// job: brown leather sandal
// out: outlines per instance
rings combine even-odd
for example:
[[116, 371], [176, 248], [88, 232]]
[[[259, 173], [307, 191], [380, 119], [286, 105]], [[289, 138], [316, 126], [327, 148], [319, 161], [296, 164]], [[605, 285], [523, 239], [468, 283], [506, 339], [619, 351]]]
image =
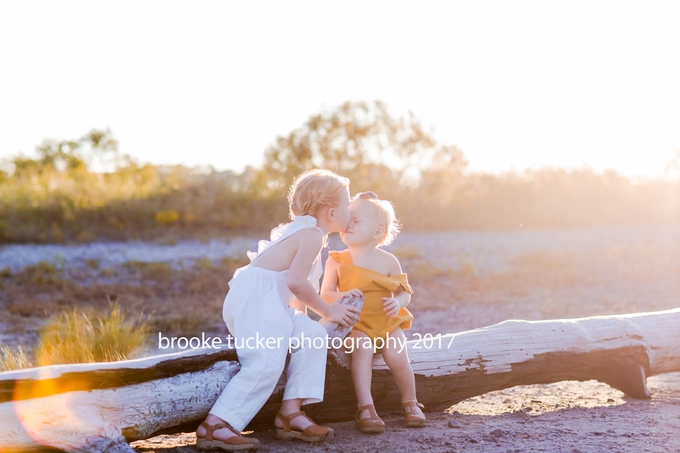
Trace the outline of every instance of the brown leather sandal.
[[[317, 442], [331, 439], [334, 433], [332, 428], [316, 424], [313, 420], [306, 415], [304, 411], [300, 411], [284, 417], [279, 411], [275, 417], [280, 419], [283, 425], [283, 428], [276, 428], [276, 436], [285, 440], [299, 439], [305, 442]], [[313, 424], [302, 431], [291, 428], [289, 421], [299, 416], [303, 416]]]
[[[406, 427], [422, 427], [426, 426], [426, 418], [424, 414], [416, 414], [416, 408], [424, 409], [424, 405], [414, 400], [402, 403], [402, 410], [405, 414], [404, 419]], [[410, 408], [408, 412], [405, 409]]]
[[[383, 433], [385, 429], [385, 423], [378, 415], [373, 404], [358, 407], [355, 419], [355, 425], [362, 433]], [[364, 410], [369, 410], [369, 417], [367, 418], [360, 419], [359, 414]]]
[[[257, 439], [244, 437], [236, 430], [227, 423], [218, 423], [214, 425], [209, 425], [204, 421], [200, 424], [206, 429], [206, 433], [205, 437], [197, 437], [196, 450], [205, 450], [220, 449], [226, 451], [233, 451], [256, 450], [261, 446]], [[223, 428], [227, 428], [237, 435], [224, 440], [213, 439], [213, 435], [214, 431]]]

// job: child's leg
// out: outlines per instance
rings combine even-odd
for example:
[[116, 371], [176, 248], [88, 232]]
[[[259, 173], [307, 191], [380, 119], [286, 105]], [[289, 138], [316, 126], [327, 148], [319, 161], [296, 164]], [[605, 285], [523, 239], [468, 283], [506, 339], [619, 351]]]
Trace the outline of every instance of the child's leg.
[[[293, 331], [290, 341], [292, 347], [290, 359], [287, 370], [287, 380], [281, 407], [279, 412], [286, 416], [300, 411], [301, 405], [321, 402], [323, 398], [327, 355], [326, 338], [327, 332], [320, 324], [310, 319], [306, 314], [299, 313], [296, 315], [292, 315]], [[290, 420], [291, 428], [302, 431], [313, 424], [306, 418], [298, 416]], [[274, 424], [278, 429], [283, 427], [282, 421], [277, 417]], [[293, 309], [289, 309], [289, 314], [295, 313]]]
[[[237, 346], [245, 345], [237, 351], [241, 367], [239, 372], [230, 380], [210, 411], [211, 415], [227, 422], [237, 430], [241, 432], [262, 407], [270, 396], [283, 371], [288, 351], [288, 340], [293, 330], [293, 323], [281, 303], [275, 286], [268, 288], [265, 282], [255, 280], [232, 288], [225, 301], [225, 320]], [[256, 341], [258, 337], [284, 338], [280, 348], [271, 349], [259, 346]], [[215, 432], [215, 438], [229, 437], [231, 433], [224, 429]], [[250, 347], [242, 342], [251, 338]], [[208, 423], [215, 419], [209, 416]]]
[[[321, 402], [323, 398], [327, 356], [328, 352], [326, 340], [327, 333], [323, 326], [309, 318], [306, 314], [299, 313], [292, 316], [293, 331], [290, 341], [292, 346], [290, 360], [287, 370], [287, 380], [283, 400], [302, 399], [301, 404], [309, 404]], [[288, 311], [294, 312], [293, 308]]]
[[[372, 371], [372, 362], [374, 354], [373, 349], [373, 344], [368, 335], [360, 330], [353, 329], [350, 334], [352, 338], [354, 346], [351, 363], [351, 371], [358, 407], [374, 404], [371, 393]], [[369, 410], [363, 410], [359, 415], [359, 419], [370, 417]]]
[[[383, 358], [393, 374], [396, 384], [401, 394], [402, 403], [409, 401], [416, 401], [416, 391], [414, 374], [410, 363], [405, 345], [406, 338], [401, 328], [397, 328], [394, 332], [390, 333], [390, 337], [382, 351]], [[420, 408], [416, 407], [415, 413], [422, 414]], [[402, 344], [405, 347], [400, 351]]]

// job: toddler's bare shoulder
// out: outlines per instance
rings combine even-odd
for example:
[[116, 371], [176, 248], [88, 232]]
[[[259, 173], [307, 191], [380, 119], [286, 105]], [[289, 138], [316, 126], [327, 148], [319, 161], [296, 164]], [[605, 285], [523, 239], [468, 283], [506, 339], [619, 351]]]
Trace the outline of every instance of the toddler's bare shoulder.
[[401, 267], [398, 259], [392, 254], [382, 249], [378, 249], [381, 253], [380, 255], [382, 263], [391, 270], [395, 271], [390, 273], [392, 274], [397, 273], [401, 273]]

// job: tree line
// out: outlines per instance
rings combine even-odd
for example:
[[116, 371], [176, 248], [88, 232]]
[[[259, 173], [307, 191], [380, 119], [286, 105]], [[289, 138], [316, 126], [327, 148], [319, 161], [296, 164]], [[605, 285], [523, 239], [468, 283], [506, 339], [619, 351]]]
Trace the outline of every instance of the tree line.
[[[350, 102], [313, 114], [303, 125], [284, 136], [279, 136], [265, 152], [265, 164], [260, 168], [248, 167], [242, 172], [212, 170], [207, 172], [181, 166], [143, 165], [121, 151], [110, 130], [92, 130], [77, 140], [46, 140], [36, 148], [35, 157], [17, 156], [5, 162], [0, 172], [0, 242], [62, 242], [103, 240], [205, 238], [268, 230], [274, 222], [286, 222], [285, 189], [296, 175], [309, 168], [328, 168], [351, 179], [351, 192], [370, 190], [393, 202], [405, 230], [564, 228], [619, 224], [680, 223], [680, 178], [662, 178], [646, 181], [634, 181], [613, 171], [597, 172], [587, 168], [572, 170], [553, 168], [496, 174], [468, 172], [465, 156], [457, 146], [441, 144], [412, 113], [401, 117], [392, 116], [383, 102], [368, 102]], [[669, 175], [680, 170], [680, 155], [668, 165]]]

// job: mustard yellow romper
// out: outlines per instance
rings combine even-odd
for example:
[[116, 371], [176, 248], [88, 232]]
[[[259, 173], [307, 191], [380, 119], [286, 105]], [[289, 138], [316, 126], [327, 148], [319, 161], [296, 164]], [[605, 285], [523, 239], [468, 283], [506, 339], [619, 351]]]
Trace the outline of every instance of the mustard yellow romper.
[[401, 287], [410, 294], [414, 292], [408, 283], [406, 274], [388, 276], [364, 267], [354, 265], [348, 249], [342, 251], [330, 251], [328, 255], [340, 264], [338, 272], [338, 290], [344, 292], [356, 288], [362, 291], [364, 298], [364, 303], [361, 313], [361, 320], [355, 324], [354, 328], [363, 332], [373, 339], [380, 337], [385, 338], [388, 333], [392, 333], [398, 326], [405, 330], [410, 328], [413, 315], [405, 308], [401, 308], [396, 318], [390, 318], [384, 310], [384, 302], [382, 298], [391, 297]]

